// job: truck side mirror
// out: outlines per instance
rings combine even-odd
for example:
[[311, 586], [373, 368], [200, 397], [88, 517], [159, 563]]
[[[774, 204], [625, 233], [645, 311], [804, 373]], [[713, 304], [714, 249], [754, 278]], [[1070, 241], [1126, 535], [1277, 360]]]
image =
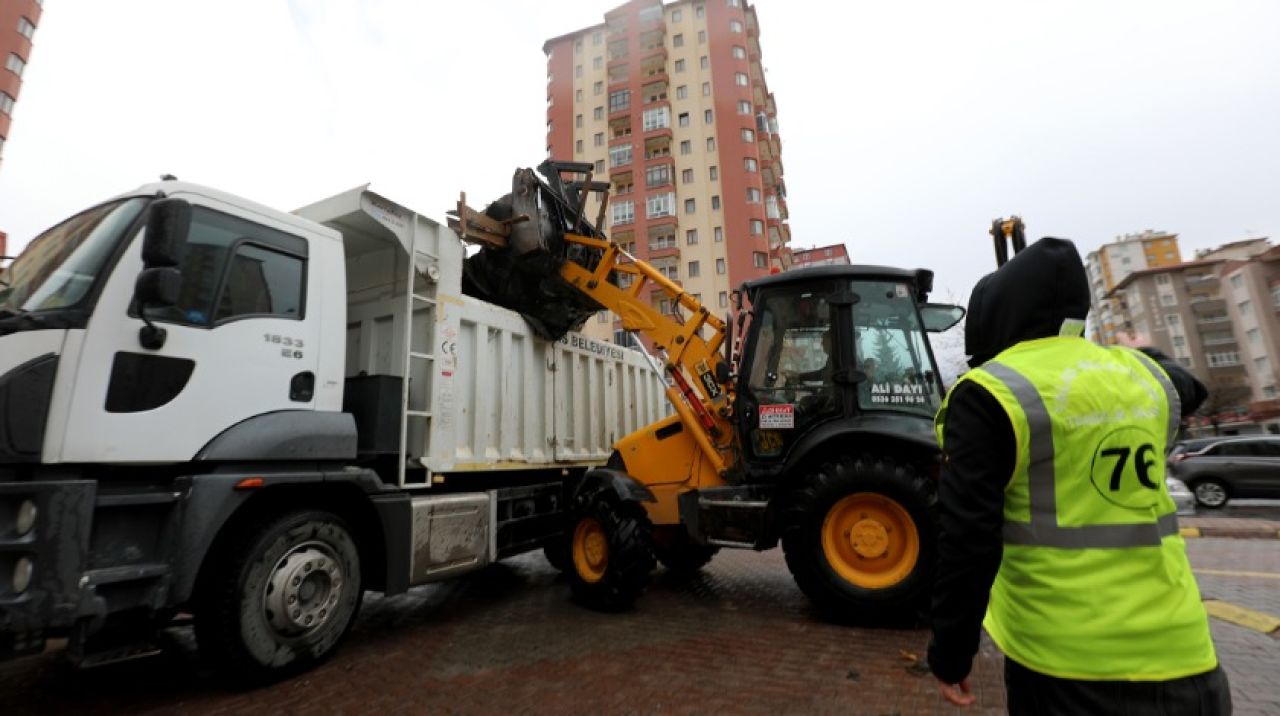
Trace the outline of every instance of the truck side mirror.
[[174, 266], [145, 268], [139, 275], [135, 285], [135, 297], [140, 308], [144, 306], [151, 307], [167, 307], [175, 305], [178, 301], [181, 284], [181, 271]]
[[920, 305], [920, 314], [925, 330], [929, 332], [943, 332], [955, 326], [966, 314], [965, 309], [957, 305], [927, 303]]
[[192, 212], [190, 203], [182, 199], [166, 198], [153, 201], [149, 208], [142, 249], [142, 256], [145, 268], [174, 267], [178, 265], [182, 247], [186, 244], [191, 221]]

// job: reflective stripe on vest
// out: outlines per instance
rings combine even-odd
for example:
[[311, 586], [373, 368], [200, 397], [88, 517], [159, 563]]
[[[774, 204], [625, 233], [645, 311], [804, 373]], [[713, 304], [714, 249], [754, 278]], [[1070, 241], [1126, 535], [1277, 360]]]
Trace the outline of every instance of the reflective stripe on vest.
[[[1055, 456], [1052, 423], [1040, 393], [1027, 378], [1005, 365], [992, 361], [982, 366], [982, 370], [1003, 383], [1015, 397], [1026, 417], [1029, 430], [1028, 480], [1031, 520], [1027, 523], [1005, 521], [1003, 532], [1004, 541], [1009, 544], [1036, 545], [1073, 549], [1084, 548], [1120, 548], [1161, 545], [1162, 538], [1179, 532], [1175, 513], [1159, 516], [1156, 522], [1059, 527], [1056, 499]], [[1180, 400], [1171, 382], [1161, 369], [1145, 355], [1137, 351], [1132, 351], [1162, 387], [1169, 402], [1169, 430], [1170, 442], [1175, 438], [1179, 424]]]

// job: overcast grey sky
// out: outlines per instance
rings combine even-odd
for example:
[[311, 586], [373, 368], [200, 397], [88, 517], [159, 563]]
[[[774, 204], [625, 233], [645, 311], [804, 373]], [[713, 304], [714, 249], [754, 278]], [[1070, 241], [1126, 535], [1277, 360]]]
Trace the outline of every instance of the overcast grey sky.
[[[1251, 235], [1280, 235], [1280, 2], [1252, 2], [815, 2], [808, 0], [757, 1], [767, 81], [777, 98], [793, 234], [797, 248], [845, 241], [855, 261], [935, 268], [940, 289], [961, 298], [994, 261], [986, 231], [995, 216], [1023, 214], [1031, 234], [1072, 237], [1084, 253], [1121, 233], [1153, 228], [1180, 233], [1184, 253]], [[388, 197], [440, 219], [463, 188], [478, 204], [505, 191], [514, 167], [537, 165], [545, 150], [545, 39], [601, 21], [618, 2], [475, 0], [449, 4], [416, 0], [116, 0], [49, 0], [45, 9], [0, 172], [0, 228], [10, 233], [11, 249], [76, 210], [169, 172], [287, 210], [366, 182]]]

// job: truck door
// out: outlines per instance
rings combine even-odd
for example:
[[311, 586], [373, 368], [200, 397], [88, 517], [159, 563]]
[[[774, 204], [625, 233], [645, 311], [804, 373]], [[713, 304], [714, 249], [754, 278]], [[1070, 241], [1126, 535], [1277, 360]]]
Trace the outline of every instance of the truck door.
[[166, 332], [163, 345], [153, 350], [141, 346], [138, 333], [144, 324], [133, 301], [133, 285], [142, 268], [140, 231], [116, 266], [88, 326], [63, 443], [62, 460], [69, 462], [169, 462], [190, 460], [215, 436], [241, 421], [267, 412], [313, 409], [319, 351], [320, 281], [309, 282], [309, 242], [298, 228], [266, 216], [247, 218], [242, 210], [206, 197], [190, 197], [193, 207], [189, 239], [180, 254], [181, 290], [176, 306], [147, 310], [152, 321]]

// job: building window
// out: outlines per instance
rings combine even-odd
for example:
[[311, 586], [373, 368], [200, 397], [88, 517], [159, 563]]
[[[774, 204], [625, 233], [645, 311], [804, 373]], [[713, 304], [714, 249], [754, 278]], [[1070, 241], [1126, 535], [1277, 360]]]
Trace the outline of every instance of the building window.
[[11, 53], [8, 57], [6, 64], [6, 68], [21, 78], [25, 67], [25, 62], [18, 55]]
[[705, 55], [700, 57], [700, 69], [704, 70], [709, 69], [709, 57]]
[[684, 210], [686, 214], [692, 214], [696, 212], [696, 202], [694, 198], [689, 198], [684, 201]]
[[1167, 285], [1170, 283], [1170, 279], [1169, 275], [1165, 274], [1157, 274], [1155, 278], [1156, 284], [1161, 285]]
[[1178, 315], [1174, 314], [1169, 314], [1165, 316], [1166, 324], [1170, 326], [1178, 326], [1180, 322]]
[[1172, 342], [1175, 347], [1183, 347], [1186, 342], [1185, 337], [1181, 335], [1176, 335], [1172, 337]]
[[748, 115], [752, 114], [752, 110], [751, 103], [745, 100], [740, 100], [738, 103], [738, 114], [744, 115]]
[[642, 114], [643, 130], [647, 132], [659, 129], [669, 128], [669, 108], [665, 107], [645, 110]]
[[661, 165], [659, 166], [649, 167], [646, 171], [646, 187], [653, 187], [671, 183], [670, 165]]
[[7, 114], [11, 114], [16, 100], [11, 96], [4, 92], [0, 91], [0, 113]]
[[606, 311], [602, 311], [597, 314], [597, 323], [606, 323], [609, 319], [609, 315]]
[[630, 144], [611, 147], [609, 151], [611, 167], [618, 167], [628, 165], [632, 162], [632, 146]]
[[724, 235], [722, 227], [716, 226], [713, 231], [714, 242], [723, 242], [724, 238]]
[[604, 145], [604, 133], [597, 133], [593, 135], [593, 140], [594, 146], [600, 147]]
[[1255, 346], [1255, 347], [1261, 345], [1261, 336], [1260, 329], [1256, 328], [1252, 328], [1247, 331], [1247, 335], [1250, 345]]
[[675, 49], [683, 46], [683, 34], [674, 34], [672, 37], [672, 45]]
[[597, 81], [593, 83], [593, 94], [598, 96], [602, 94], [604, 89], [604, 85], [603, 81]]
[[711, 206], [712, 210], [719, 210], [721, 207], [720, 195], [713, 195], [711, 198]]
[[685, 71], [685, 60], [679, 59], [674, 62], [674, 71], [677, 73], [681, 73]]
[[757, 219], [752, 219], [750, 222], [750, 231], [751, 235], [763, 235], [764, 231], [764, 222]]
[[680, 154], [685, 155], [691, 154], [691, 144], [690, 140], [682, 140], [680, 143]]
[[604, 109], [602, 106], [594, 108], [593, 113], [593, 119], [598, 121], [603, 120], [604, 116]]
[[735, 19], [730, 21], [730, 31], [733, 33], [743, 33], [743, 26], [741, 22]]
[[714, 137], [708, 137], [706, 140], [706, 148], [708, 152], [714, 152], [716, 147], [715, 141]]
[[681, 85], [676, 88], [676, 98], [679, 100], [687, 99], [688, 93], [687, 86]]
[[1269, 358], [1265, 356], [1254, 359], [1256, 371], [1259, 377], [1271, 375], [1271, 368]]
[[718, 167], [714, 165], [709, 167], [709, 181], [718, 181]]
[[767, 254], [760, 252], [753, 252], [753, 264], [755, 268], [761, 268], [759, 269], [767, 268], [768, 264], [768, 259]]
[[1179, 357], [1178, 361], [1183, 367], [1188, 368], [1193, 368], [1193, 363], [1191, 357]]
[[713, 124], [713, 110], [707, 108], [704, 112], [704, 124]]
[[593, 58], [593, 69], [599, 70], [603, 68], [603, 56], [597, 56]]
[[716, 273], [719, 275], [724, 275], [726, 272], [726, 262], [724, 258], [716, 258]]
[[694, 182], [694, 169], [683, 169], [682, 172], [682, 183], [686, 184], [690, 184]]
[[575, 54], [580, 54], [582, 49], [583, 44], [581, 39], [577, 39], [574, 44], [574, 50]]
[[689, 127], [689, 113], [685, 112], [678, 115], [678, 127]]
[[594, 168], [594, 173], [599, 174], [603, 174], [605, 170], [605, 164], [604, 160], [596, 160]]
[[728, 6], [736, 8], [741, 6], [741, 0], [727, 0]]
[[735, 84], [742, 87], [748, 86], [749, 82], [749, 78], [747, 74], [739, 72], [735, 74]]
[[580, 103], [583, 101], [583, 92], [580, 88], [575, 91], [575, 102]]
[[702, 97], [711, 96], [711, 84], [708, 82], [703, 82], [702, 85]]
[[1248, 299], [1239, 303], [1238, 307], [1241, 317], [1249, 317], [1251, 314], [1251, 303]]
[[741, 46], [733, 46], [732, 51], [732, 57], [735, 59], [746, 59], [747, 55], [745, 48]]
[[595, 31], [592, 36], [592, 42], [593, 46], [599, 46], [602, 42], [602, 33], [599, 31]]
[[668, 193], [651, 196], [647, 199], [647, 216], [651, 218], [670, 216], [674, 214], [675, 198], [674, 193]]
[[583, 124], [583, 115], [577, 114], [575, 117], [575, 128], [582, 128]]
[[612, 113], [629, 109], [630, 105], [630, 90], [619, 90], [609, 94], [609, 112]]
[[718, 304], [720, 308], [728, 308], [728, 295], [726, 291], [721, 291], [718, 295]]
[[1167, 306], [1172, 306], [1176, 304], [1176, 297], [1172, 294], [1161, 294], [1160, 297], [1162, 305]]
[[18, 32], [28, 39], [32, 39], [36, 27], [25, 17], [20, 17], [17, 25]]
[[698, 33], [698, 44], [706, 44], [707, 40], [706, 30], [700, 30]]
[[618, 201], [611, 204], [611, 225], [615, 226], [625, 224], [631, 224], [634, 220], [634, 202], [630, 200], [625, 201]]
[[746, 197], [747, 203], [756, 204], [760, 203], [761, 199], [761, 193], [760, 189], [753, 187], [748, 187], [746, 190]]
[[575, 70], [574, 73], [576, 78], [581, 78], [583, 73], [583, 66], [579, 64], [575, 66]]
[[696, 5], [695, 8], [695, 18], [703, 18], [705, 15], [705, 7], [702, 5]]
[[687, 271], [687, 277], [692, 278], [698, 277], [700, 274], [700, 262], [695, 260], [688, 262]]
[[575, 141], [575, 151], [577, 154], [581, 154], [584, 152], [583, 141], [579, 139]]
[[1244, 277], [1240, 274], [1236, 274], [1230, 277], [1230, 282], [1233, 289], [1238, 290], [1244, 287]]
[[756, 159], [748, 157], [744, 159], [744, 170], [749, 173], [756, 173], [758, 170], [758, 163]]
[[682, 22], [682, 11], [679, 9], [674, 9], [671, 13], [671, 22]]
[[690, 229], [686, 231], [686, 245], [694, 245], [698, 244], [698, 235], [696, 229]]
[[1280, 284], [1272, 287], [1271, 290], [1271, 294], [1272, 302], [1274, 307], [1280, 308]]
[[744, 142], [749, 143], [753, 143], [755, 140], [755, 135], [753, 130], [745, 128], [741, 129], [741, 135]]

